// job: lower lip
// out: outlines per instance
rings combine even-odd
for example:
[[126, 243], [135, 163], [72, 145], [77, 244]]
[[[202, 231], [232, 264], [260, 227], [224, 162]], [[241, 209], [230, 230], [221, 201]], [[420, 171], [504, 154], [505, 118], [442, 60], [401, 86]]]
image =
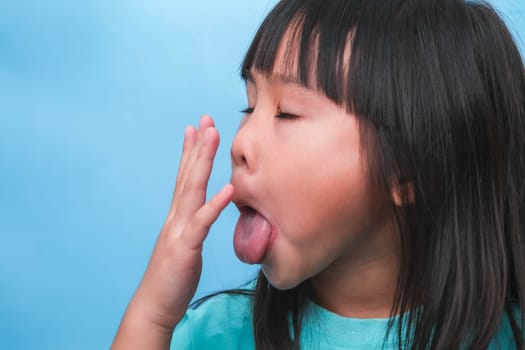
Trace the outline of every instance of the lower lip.
[[260, 261], [261, 264], [266, 258], [273, 246], [273, 244], [277, 236], [277, 230], [275, 226], [273, 225], [272, 224], [272, 229], [271, 231], [269, 240], [267, 245], [266, 250], [261, 259], [261, 263]]

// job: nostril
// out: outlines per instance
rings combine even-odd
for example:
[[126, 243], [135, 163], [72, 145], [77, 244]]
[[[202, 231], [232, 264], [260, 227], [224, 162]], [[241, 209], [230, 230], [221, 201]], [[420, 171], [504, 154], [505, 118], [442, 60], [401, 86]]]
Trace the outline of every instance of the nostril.
[[253, 165], [250, 163], [254, 161], [254, 152], [256, 144], [255, 139], [253, 136], [251, 128], [247, 128], [248, 124], [245, 124], [238, 132], [233, 141], [231, 148], [231, 152], [232, 164], [234, 167], [245, 168], [249, 168]]
[[232, 149], [231, 156], [232, 164], [235, 166], [239, 167], [244, 166], [247, 164], [247, 160], [244, 154], [240, 154], [235, 152]]

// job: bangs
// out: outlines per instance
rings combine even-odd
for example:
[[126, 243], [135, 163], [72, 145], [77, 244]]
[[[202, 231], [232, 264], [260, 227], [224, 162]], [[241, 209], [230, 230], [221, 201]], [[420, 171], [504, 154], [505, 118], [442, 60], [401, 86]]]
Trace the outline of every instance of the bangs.
[[[501, 327], [502, 315], [507, 314], [517, 349], [524, 346], [525, 289], [524, 229], [525, 125], [525, 69], [519, 51], [503, 21], [486, 0], [281, 0], [262, 23], [242, 63], [242, 77], [248, 81], [252, 70], [269, 77], [281, 77], [321, 93], [357, 118], [360, 129], [361, 150], [369, 178], [391, 194], [399, 192], [401, 204], [391, 202], [394, 215], [392, 227], [399, 236], [399, 274], [391, 315], [399, 315], [398, 322], [392, 318], [387, 332], [396, 331], [400, 349], [447, 349], [454, 348], [485, 349]], [[299, 348], [302, 303], [311, 291], [305, 283], [290, 291], [281, 291], [272, 287], [261, 271], [254, 300], [254, 333], [258, 349]], [[519, 315], [511, 311], [519, 303]]]
[[267, 76], [279, 76], [291, 81], [322, 93], [337, 104], [346, 106], [348, 110], [352, 111], [354, 106], [353, 99], [349, 96], [351, 56], [356, 61], [355, 48], [351, 48], [353, 33], [359, 21], [355, 14], [363, 12], [355, 4], [359, 2], [337, 1], [281, 1], [266, 18], [259, 29], [246, 55], [242, 65], [241, 76], [246, 80], [251, 69], [255, 70]]
[[403, 3], [395, 0], [380, 2], [365, 0], [286, 0], [279, 2], [264, 20], [247, 52], [241, 67], [241, 75], [244, 80], [250, 79], [250, 71], [254, 70], [268, 77], [277, 76], [319, 92], [357, 118], [359, 122], [362, 149], [366, 154], [364, 162], [371, 179], [377, 183], [387, 186], [387, 179], [392, 179], [400, 170], [392, 170], [394, 163], [378, 153], [380, 149], [400, 149], [399, 140], [391, 140], [389, 145], [384, 145], [380, 133], [385, 132], [390, 135], [392, 130], [398, 126], [394, 110], [397, 104], [394, 95], [396, 77], [391, 62], [393, 40], [391, 32], [393, 22]]

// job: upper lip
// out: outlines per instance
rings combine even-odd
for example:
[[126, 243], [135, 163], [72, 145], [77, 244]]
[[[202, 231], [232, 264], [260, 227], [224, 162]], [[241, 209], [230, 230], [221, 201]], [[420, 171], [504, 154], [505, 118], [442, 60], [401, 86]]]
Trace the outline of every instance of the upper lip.
[[247, 208], [250, 208], [254, 210], [258, 211], [253, 204], [240, 198], [234, 198], [232, 201], [236, 206], [240, 212], [241, 212]]
[[261, 208], [255, 199], [253, 192], [245, 190], [241, 183], [233, 181], [232, 177], [232, 184], [234, 184], [235, 190], [234, 199], [233, 197], [232, 201], [238, 209], [240, 214], [247, 214], [250, 209], [256, 212], [264, 218], [273, 226], [275, 224], [270, 216], [268, 216], [268, 213]]
[[253, 200], [253, 196], [250, 192], [245, 190], [243, 186], [237, 182], [232, 181], [232, 184], [234, 184], [235, 190], [234, 198], [231, 201], [235, 204], [241, 214], [247, 210], [247, 209], [251, 209], [256, 211], [262, 215], [263, 215], [260, 209], [257, 204]]
[[232, 201], [237, 207], [241, 211], [245, 207], [249, 207], [254, 208], [252, 203], [250, 199], [252, 198], [251, 192], [247, 188], [246, 179], [233, 171], [230, 182], [234, 185], [235, 190], [234, 195]]
[[253, 183], [253, 179], [250, 178], [237, 172], [233, 171], [230, 181], [234, 186], [235, 190], [234, 195], [232, 201], [236, 206], [241, 214], [246, 213], [246, 211], [250, 209], [255, 211], [267, 219], [269, 219], [266, 215], [265, 211], [259, 205], [256, 195], [253, 190], [254, 186]]

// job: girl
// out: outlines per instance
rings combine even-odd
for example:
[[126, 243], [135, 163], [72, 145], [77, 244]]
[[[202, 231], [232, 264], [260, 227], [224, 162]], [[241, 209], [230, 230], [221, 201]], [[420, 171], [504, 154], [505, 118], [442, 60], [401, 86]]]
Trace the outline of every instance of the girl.
[[[488, 4], [461, 0], [283, 0], [274, 8], [262, 24], [244, 60], [241, 71], [247, 87], [248, 107], [232, 146], [232, 179], [218, 194], [205, 204], [205, 190], [219, 138], [211, 117], [202, 117], [198, 130], [188, 126], [172, 205], [143, 279], [126, 312], [112, 347], [116, 349], [177, 349], [503, 349], [524, 348], [525, 274], [525, 76], [522, 59], [505, 25]], [[202, 244], [212, 223], [231, 200], [241, 211], [234, 235], [235, 252], [243, 262], [262, 265], [256, 283], [212, 297], [193, 310], [187, 310], [200, 277]]]

